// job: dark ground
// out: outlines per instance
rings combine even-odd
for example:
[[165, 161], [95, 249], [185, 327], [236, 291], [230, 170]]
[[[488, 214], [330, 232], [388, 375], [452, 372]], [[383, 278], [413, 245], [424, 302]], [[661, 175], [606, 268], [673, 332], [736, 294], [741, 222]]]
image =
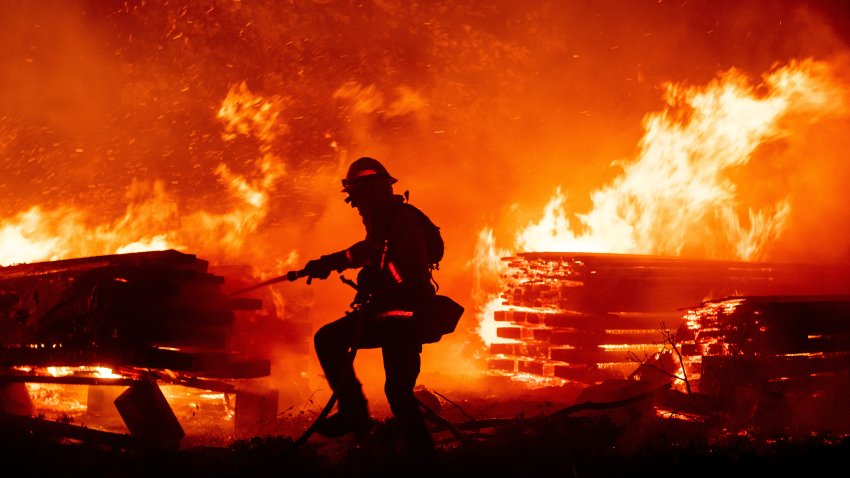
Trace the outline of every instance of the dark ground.
[[[470, 421], [459, 420], [457, 414], [444, 414], [462, 429], [468, 443], [462, 443], [446, 430], [433, 427], [439, 450], [435, 461], [426, 465], [406, 460], [404, 450], [392, 420], [379, 421], [367, 437], [330, 440], [316, 436], [298, 448], [293, 448], [293, 437], [273, 434], [235, 441], [227, 446], [186, 446], [170, 450], [134, 446], [120, 447], [61, 439], [40, 432], [5, 429], [0, 440], [3, 468], [16, 471], [13, 476], [76, 476], [99, 477], [204, 476], [213, 477], [245, 476], [310, 477], [409, 476], [516, 477], [587, 477], [668, 475], [693, 477], [712, 476], [821, 476], [843, 469], [850, 457], [850, 442], [846, 435], [778, 430], [732, 433], [717, 421], [674, 419], [658, 415], [650, 402], [646, 401], [602, 411], [584, 411], [563, 415], [557, 405], [542, 409], [538, 415], [513, 416], [480, 423], [484, 427], [474, 431]], [[476, 413], [494, 403], [479, 407], [466, 402]]]
[[358, 444], [346, 439], [331, 447], [309, 443], [295, 450], [291, 450], [292, 440], [286, 437], [270, 436], [236, 442], [225, 448], [203, 447], [175, 450], [118, 449], [79, 443], [61, 443], [32, 436], [5, 437], [2, 444], [4, 469], [19, 470], [16, 476], [106, 476], [110, 477], [193, 476], [312, 476], [320, 477], [400, 476], [540, 476], [577, 477], [666, 475], [695, 477], [708, 476], [817, 476], [843, 469], [850, 455], [850, 443], [844, 438], [836, 439], [825, 436], [769, 441], [737, 436], [720, 443], [678, 442], [673, 435], [693, 432], [669, 427], [664, 433], [647, 438], [644, 443], [620, 445], [629, 431], [601, 418], [567, 418], [527, 424], [518, 424], [495, 430], [490, 438], [465, 445], [441, 445], [435, 462], [429, 466], [407, 462], [394, 444], [388, 424], [374, 434], [369, 442]]

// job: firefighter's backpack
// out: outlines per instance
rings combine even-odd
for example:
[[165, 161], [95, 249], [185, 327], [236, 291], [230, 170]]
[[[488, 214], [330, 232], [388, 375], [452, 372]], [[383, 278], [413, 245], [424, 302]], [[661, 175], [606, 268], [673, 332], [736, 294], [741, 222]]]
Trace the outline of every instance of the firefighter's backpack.
[[[431, 297], [414, 314], [417, 335], [421, 343], [425, 344], [438, 342], [444, 335], [454, 332], [465, 308], [449, 297], [444, 295], [435, 294]], [[425, 235], [427, 253], [429, 266], [432, 272], [439, 269], [439, 263], [444, 258], [445, 246], [439, 229], [428, 216], [416, 207], [404, 201], [402, 205], [413, 209], [421, 221]], [[440, 288], [432, 276], [432, 280], [438, 290]]]
[[444, 258], [445, 246], [439, 227], [435, 225], [427, 215], [419, 209], [412, 205], [406, 202], [402, 203], [403, 207], [408, 207], [415, 211], [421, 222], [425, 236], [427, 253], [427, 258], [430, 268], [433, 270], [439, 269], [439, 262]]

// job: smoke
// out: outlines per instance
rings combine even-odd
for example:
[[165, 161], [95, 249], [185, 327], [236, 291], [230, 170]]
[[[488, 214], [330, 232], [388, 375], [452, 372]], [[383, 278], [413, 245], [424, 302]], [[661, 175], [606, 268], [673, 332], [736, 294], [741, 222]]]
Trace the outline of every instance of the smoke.
[[[0, 231], [11, 231], [33, 207], [53, 216], [73, 210], [87, 227], [106, 233], [133, 224], [140, 232], [121, 246], [154, 244], [177, 228], [200, 228], [219, 220], [204, 241], [185, 233], [173, 242], [213, 262], [256, 264], [268, 274], [351, 244], [362, 236], [360, 220], [342, 201], [338, 181], [350, 161], [363, 154], [381, 159], [411, 197], [443, 229], [447, 253], [438, 276], [442, 291], [471, 307], [475, 275], [470, 265], [481, 231], [489, 227], [497, 244], [510, 244], [518, 229], [539, 218], [554, 189], [562, 188], [568, 210], [589, 210], [591, 193], [620, 173], [611, 163], [636, 155], [645, 114], [663, 107], [662, 85], [669, 82], [704, 84], [731, 67], [756, 78], [778, 63], [811, 57], [847, 73], [847, 25], [827, 2], [780, 2], [768, 9], [758, 2], [525, 2], [401, 1], [194, 2], [82, 1], [15, 2], [2, 8], [0, 76]], [[804, 211], [766, 253], [773, 259], [849, 260], [850, 242], [844, 187], [850, 175], [844, 122], [837, 120], [757, 151], [765, 159], [740, 174], [769, 174], [773, 185], [805, 199]], [[274, 106], [271, 137], [224, 121], [218, 116], [226, 97], [245, 91]], [[317, 324], [335, 318], [352, 294], [341, 283], [311, 285], [321, 300], [313, 317]], [[468, 313], [456, 336], [426, 351], [427, 355], [460, 356], [476, 339], [476, 321]], [[168, 215], [124, 220], [138, 189], [152, 190]], [[263, 195], [261, 209], [234, 192], [235, 179], [246, 193]], [[231, 234], [237, 249], [217, 247], [215, 239]], [[253, 216], [251, 228], [230, 215], [235, 211]], [[86, 249], [48, 256], [67, 257], [94, 252]], [[747, 191], [757, 199], [772, 191]]]

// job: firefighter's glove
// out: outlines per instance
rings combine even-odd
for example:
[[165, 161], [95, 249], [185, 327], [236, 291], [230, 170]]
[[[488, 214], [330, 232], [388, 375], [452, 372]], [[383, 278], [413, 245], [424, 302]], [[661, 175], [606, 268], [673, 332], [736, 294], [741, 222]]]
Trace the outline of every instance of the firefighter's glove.
[[304, 268], [304, 270], [310, 279], [327, 279], [333, 269], [332, 265], [324, 256], [321, 258], [308, 261]]
[[331, 271], [335, 271], [339, 272], [352, 266], [345, 251], [340, 251], [330, 254], [321, 256], [319, 259], [312, 260], [307, 263], [304, 269], [308, 277], [308, 284], [314, 278], [325, 279], [330, 275]]

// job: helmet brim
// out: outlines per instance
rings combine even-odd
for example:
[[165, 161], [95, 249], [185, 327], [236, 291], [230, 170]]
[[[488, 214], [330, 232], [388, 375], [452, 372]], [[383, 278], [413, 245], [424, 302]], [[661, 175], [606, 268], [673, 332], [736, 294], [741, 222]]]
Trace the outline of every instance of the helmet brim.
[[343, 180], [343, 188], [340, 192], [348, 193], [355, 192], [374, 185], [383, 184], [392, 185], [396, 183], [398, 180], [390, 176], [384, 177], [369, 177], [359, 180], [355, 179], [351, 180]]

